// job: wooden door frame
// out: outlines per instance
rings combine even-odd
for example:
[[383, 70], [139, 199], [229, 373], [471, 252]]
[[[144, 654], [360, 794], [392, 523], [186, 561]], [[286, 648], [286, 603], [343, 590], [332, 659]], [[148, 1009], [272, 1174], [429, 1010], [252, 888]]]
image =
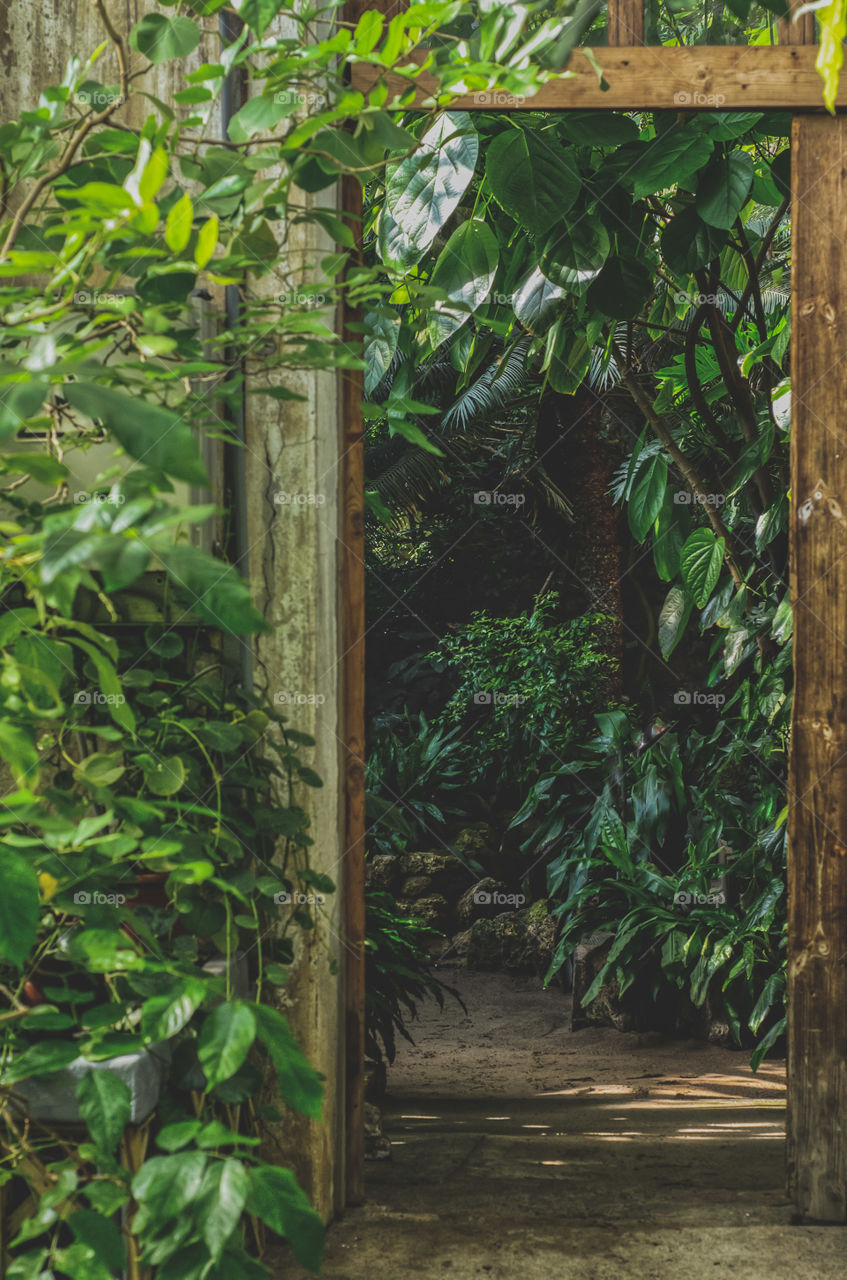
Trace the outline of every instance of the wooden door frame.
[[[676, 48], [643, 45], [643, 0], [609, 0], [609, 48], [575, 51], [566, 73], [530, 97], [498, 103], [497, 110], [782, 110], [792, 112], [792, 327], [791, 598], [795, 616], [795, 684], [789, 785], [788, 1098], [788, 1186], [799, 1216], [810, 1221], [847, 1222], [847, 625], [839, 614], [839, 600], [847, 597], [847, 442], [836, 425], [847, 397], [847, 325], [838, 308], [847, 304], [847, 117], [828, 117], [823, 110], [812, 15], [779, 25], [779, 45], [772, 47], [727, 46]], [[345, 987], [347, 1049], [347, 1203], [363, 1200], [364, 850], [364, 591], [362, 379], [345, 372], [342, 474], [343, 528], [342, 591], [346, 816], [345, 903], [348, 942]], [[391, 13], [394, 0], [348, 0], [343, 17], [353, 24], [366, 8]], [[364, 61], [353, 67], [352, 84], [366, 95], [383, 72]], [[361, 200], [356, 181], [347, 181], [343, 189], [344, 213], [360, 220]], [[452, 101], [450, 108], [491, 112], [487, 94]], [[414, 106], [429, 109], [432, 82], [421, 75]], [[389, 103], [409, 88], [409, 79], [388, 75]], [[836, 106], [847, 109], [847, 69], [842, 77]], [[346, 313], [346, 332], [359, 317]]]

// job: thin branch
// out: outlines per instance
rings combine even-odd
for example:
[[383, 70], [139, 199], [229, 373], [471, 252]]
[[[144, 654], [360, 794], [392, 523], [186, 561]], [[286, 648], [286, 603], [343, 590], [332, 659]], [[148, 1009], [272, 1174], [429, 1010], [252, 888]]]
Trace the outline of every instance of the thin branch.
[[783, 200], [767, 230], [756, 258], [754, 266], [754, 272], [749, 278], [741, 299], [732, 327], [733, 331], [737, 330], [746, 311], [754, 285], [754, 281], [758, 279], [761, 268], [777, 230], [789, 206], [790, 197], [786, 196]]
[[704, 483], [692, 464], [679, 448], [667, 424], [656, 411], [631, 369], [627, 367], [619, 347], [613, 343], [613, 349], [622, 371], [622, 380], [654, 433], [680, 471], [705, 513], [717, 537], [724, 539], [726, 551], [726, 562], [736, 587], [740, 588], [743, 584], [743, 578], [738, 566], [740, 559], [739, 551], [734, 537], [722, 520], [714, 504], [710, 502]]
[[764, 342], [767, 338], [767, 327], [758, 278], [759, 271], [751, 250], [740, 216], [736, 220], [740, 243], [740, 252], [748, 272], [748, 278], [747, 287], [752, 286], [751, 292], [754, 303], [755, 319], [760, 341]]
[[68, 170], [84, 140], [93, 129], [110, 118], [113, 113], [128, 100], [128, 69], [126, 48], [123, 38], [113, 25], [106, 11], [104, 0], [92, 0], [114, 46], [119, 67], [120, 81], [120, 94], [101, 111], [89, 115], [68, 142], [57, 164], [36, 181], [33, 187], [16, 212], [0, 253], [0, 260], [5, 260], [11, 251], [29, 213], [45, 189]]

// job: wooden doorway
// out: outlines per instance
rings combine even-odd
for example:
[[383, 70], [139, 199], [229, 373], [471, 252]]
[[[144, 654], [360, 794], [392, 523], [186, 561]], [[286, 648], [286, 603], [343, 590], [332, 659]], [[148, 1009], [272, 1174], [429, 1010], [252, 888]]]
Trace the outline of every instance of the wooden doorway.
[[[567, 76], [501, 110], [666, 110], [683, 103], [728, 111], [778, 109], [794, 113], [792, 140], [792, 451], [790, 524], [795, 683], [789, 789], [788, 1090], [788, 1184], [798, 1214], [812, 1221], [847, 1222], [847, 905], [847, 605], [847, 447], [841, 407], [847, 400], [847, 118], [823, 113], [812, 17], [780, 24], [779, 46], [645, 47], [642, 0], [609, 0], [609, 48], [574, 52]], [[364, 829], [364, 595], [361, 380], [345, 374], [343, 469], [344, 514], [342, 584], [346, 767], [346, 930], [359, 958], [347, 961], [347, 1202], [363, 1199]], [[344, 185], [344, 211], [355, 219], [360, 211], [358, 183]], [[352, 22], [368, 7], [389, 12], [389, 0], [368, 4], [350, 0], [344, 16]], [[366, 94], [378, 77], [364, 65], [358, 69], [354, 85]], [[465, 111], [486, 110], [472, 97], [450, 103]], [[847, 82], [843, 78], [838, 105], [847, 108]], [[597, 78], [596, 62], [602, 67], [605, 89]], [[428, 85], [421, 76], [421, 102]]]

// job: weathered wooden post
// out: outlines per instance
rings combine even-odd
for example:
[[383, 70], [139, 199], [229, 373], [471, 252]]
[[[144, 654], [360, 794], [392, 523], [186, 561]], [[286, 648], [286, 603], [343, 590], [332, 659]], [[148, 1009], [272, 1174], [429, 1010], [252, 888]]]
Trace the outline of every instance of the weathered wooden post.
[[795, 686], [789, 790], [788, 1141], [789, 1188], [800, 1215], [823, 1221], [847, 1221], [847, 117], [796, 116], [792, 139], [793, 288], [792, 293], [792, 465], [791, 540]]

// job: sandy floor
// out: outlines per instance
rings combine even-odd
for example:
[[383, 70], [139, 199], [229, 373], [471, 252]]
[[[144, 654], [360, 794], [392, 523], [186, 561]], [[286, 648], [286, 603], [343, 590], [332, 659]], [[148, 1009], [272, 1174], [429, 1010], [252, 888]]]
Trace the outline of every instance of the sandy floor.
[[[392, 1159], [368, 1164], [368, 1202], [331, 1229], [324, 1272], [327, 1280], [484, 1279], [495, 1280], [697, 1280], [730, 1275], [736, 1280], [843, 1280], [847, 1275], [847, 1228], [796, 1226], [783, 1188], [784, 1074], [782, 1063], [765, 1064], [753, 1077], [745, 1055], [695, 1042], [602, 1030], [570, 1032], [567, 1001], [559, 991], [542, 992], [534, 980], [461, 973], [454, 976], [469, 1012], [450, 1000], [442, 1013], [429, 1006], [415, 1031], [416, 1048], [404, 1046], [390, 1074], [385, 1123], [392, 1142]], [[305, 1275], [280, 1259], [279, 1277]]]

